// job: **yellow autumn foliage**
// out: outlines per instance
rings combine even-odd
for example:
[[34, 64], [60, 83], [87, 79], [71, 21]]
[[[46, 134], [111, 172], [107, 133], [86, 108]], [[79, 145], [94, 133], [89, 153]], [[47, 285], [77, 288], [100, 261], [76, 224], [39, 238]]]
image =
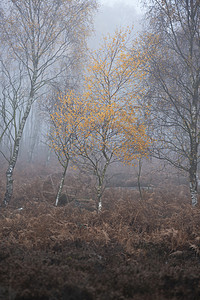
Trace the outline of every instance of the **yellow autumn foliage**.
[[132, 163], [133, 159], [140, 157], [142, 155], [147, 155], [147, 151], [150, 144], [150, 140], [146, 132], [146, 128], [142, 120], [143, 108], [138, 105], [138, 100], [144, 92], [141, 86], [141, 81], [146, 74], [147, 60], [145, 53], [140, 53], [137, 43], [130, 43], [130, 37], [131, 31], [128, 29], [124, 31], [120, 30], [115, 33], [114, 37], [105, 38], [100, 49], [91, 54], [87, 68], [84, 83], [84, 87], [82, 95], [78, 95], [71, 91], [65, 95], [59, 95], [55, 111], [51, 116], [54, 126], [51, 146], [60, 157], [73, 154], [73, 156], [83, 156], [92, 162], [93, 157], [101, 157], [109, 163], [114, 156], [119, 158], [128, 163]]

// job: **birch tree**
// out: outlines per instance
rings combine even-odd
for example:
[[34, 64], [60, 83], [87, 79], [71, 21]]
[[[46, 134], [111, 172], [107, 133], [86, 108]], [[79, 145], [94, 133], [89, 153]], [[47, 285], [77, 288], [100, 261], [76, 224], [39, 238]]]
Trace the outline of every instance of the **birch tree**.
[[[7, 205], [11, 198], [13, 190], [13, 173], [18, 156], [20, 144], [25, 125], [34, 101], [45, 93], [45, 87], [58, 81], [70, 60], [70, 54], [75, 47], [81, 52], [84, 40], [87, 34], [90, 22], [90, 18], [95, 6], [95, 1], [71, 0], [58, 1], [56, 0], [16, 0], [14, 1], [2, 1], [0, 14], [1, 16], [0, 28], [1, 34], [0, 38], [4, 49], [4, 53], [15, 66], [21, 65], [23, 69], [20, 80], [23, 84], [17, 91], [23, 98], [24, 104], [23, 111], [20, 115], [18, 122], [12, 147], [12, 153], [10, 157], [6, 174], [7, 180], [6, 191], [3, 204]], [[14, 77], [11, 69], [8, 75], [11, 85], [13, 84]]]
[[200, 79], [200, 0], [152, 0], [150, 4], [148, 14], [151, 30], [147, 38], [148, 41], [154, 41], [154, 46], [149, 47], [148, 42], [146, 43], [151, 59], [151, 66], [148, 79], [148, 83], [150, 87], [151, 114], [154, 125], [154, 133], [157, 140], [154, 151], [154, 155], [159, 158], [167, 161], [177, 168], [183, 170], [188, 174], [190, 185], [190, 192], [193, 206], [197, 205], [197, 192], [198, 186], [197, 167], [199, 160], [200, 126], [200, 101], [199, 97]]
[[82, 125], [82, 129], [78, 131], [79, 135], [77, 138], [76, 149], [78, 157], [82, 159], [81, 164], [94, 173], [97, 180], [97, 185], [96, 183], [98, 210], [101, 210], [102, 204], [102, 195], [104, 190], [107, 173], [109, 166], [117, 160], [121, 160], [127, 163], [131, 163], [141, 155], [146, 155], [150, 141], [146, 132], [146, 128], [142, 119], [143, 108], [138, 105], [138, 96], [142, 92], [140, 83], [145, 74], [145, 68], [147, 61], [145, 54], [141, 54], [137, 47], [137, 42], [134, 43], [131, 39], [131, 31], [128, 29], [116, 31], [115, 35], [104, 39], [101, 48], [91, 54], [85, 78], [85, 82], [83, 100], [86, 104], [85, 119]]
[[83, 121], [85, 112], [84, 109], [84, 105], [79, 96], [73, 91], [70, 91], [65, 95], [60, 94], [55, 105], [54, 112], [50, 114], [51, 120], [51, 130], [48, 136], [50, 146], [54, 151], [57, 157], [59, 162], [63, 168], [63, 172], [59, 187], [56, 198], [55, 204], [57, 207], [62, 191], [66, 174], [70, 161], [74, 160], [75, 152], [75, 145], [78, 131], [81, 127], [81, 122]]
[[[119, 30], [113, 37], [105, 38], [101, 48], [91, 54], [86, 71], [82, 93], [79, 97], [73, 93], [67, 93], [66, 96], [59, 101], [56, 111], [51, 116], [55, 129], [51, 139], [51, 144], [59, 159], [64, 168], [63, 179], [70, 159], [73, 157], [73, 163], [78, 164], [81, 168], [93, 173], [96, 179], [97, 210], [100, 211], [102, 207], [102, 197], [105, 186], [107, 172], [111, 164], [120, 160], [127, 163], [132, 163], [133, 160], [146, 155], [150, 142], [142, 117], [143, 108], [138, 105], [138, 95], [141, 90], [141, 86], [140, 82], [145, 75], [146, 58], [145, 54], [139, 52], [136, 45], [129, 43], [131, 31], [127, 30], [125, 31]], [[57, 196], [56, 204], [60, 197]]]

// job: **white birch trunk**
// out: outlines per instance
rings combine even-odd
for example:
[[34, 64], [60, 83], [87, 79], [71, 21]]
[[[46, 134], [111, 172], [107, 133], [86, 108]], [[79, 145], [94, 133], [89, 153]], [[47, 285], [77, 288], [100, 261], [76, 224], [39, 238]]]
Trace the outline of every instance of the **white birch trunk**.
[[3, 205], [6, 206], [8, 205], [11, 199], [13, 192], [13, 172], [18, 158], [19, 152], [19, 147], [23, 132], [25, 124], [30, 112], [32, 103], [32, 99], [31, 97], [27, 105], [26, 110], [19, 128], [16, 140], [15, 140], [13, 152], [12, 156], [10, 160], [9, 165], [6, 172], [6, 181], [7, 179], [6, 186], [6, 191], [3, 202]]
[[97, 210], [99, 213], [102, 209], [102, 187], [100, 184], [97, 189], [97, 195], [98, 201]]
[[59, 201], [62, 191], [64, 183], [65, 177], [69, 162], [69, 160], [67, 160], [65, 167], [64, 165], [64, 170], [62, 176], [60, 184], [56, 198], [55, 206], [58, 206]]
[[197, 191], [196, 184], [193, 183], [195, 182], [190, 182], [190, 193], [192, 202], [192, 206], [196, 206], [198, 202], [198, 198], [197, 195], [198, 195]]
[[197, 131], [197, 109], [196, 98], [195, 98], [192, 103], [191, 116], [192, 121], [191, 124], [191, 143], [190, 162], [189, 178], [190, 182], [190, 193], [192, 202], [192, 206], [196, 206], [198, 202], [198, 196], [197, 198], [198, 191], [198, 187], [197, 168], [197, 161], [198, 145], [196, 133]]

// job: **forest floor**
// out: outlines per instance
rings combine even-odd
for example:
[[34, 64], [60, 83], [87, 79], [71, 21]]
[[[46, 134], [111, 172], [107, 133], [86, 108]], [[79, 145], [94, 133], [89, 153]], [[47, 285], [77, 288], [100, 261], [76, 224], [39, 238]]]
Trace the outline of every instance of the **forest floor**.
[[99, 214], [94, 210], [89, 211], [80, 205], [76, 206], [74, 200], [62, 207], [54, 207], [52, 200], [47, 201], [52, 197], [53, 190], [48, 192], [48, 180], [53, 181], [45, 174], [41, 177], [36, 176], [30, 179], [25, 173], [23, 180], [18, 182], [14, 199], [7, 209], [0, 208], [0, 300], [104, 300], [142, 299], [146, 300], [183, 299], [191, 300], [200, 299], [200, 207], [192, 208], [187, 190], [177, 193], [178, 188], [164, 188], [143, 192], [143, 199], [139, 199], [139, 193], [128, 189], [107, 188], [103, 200], [103, 210]]

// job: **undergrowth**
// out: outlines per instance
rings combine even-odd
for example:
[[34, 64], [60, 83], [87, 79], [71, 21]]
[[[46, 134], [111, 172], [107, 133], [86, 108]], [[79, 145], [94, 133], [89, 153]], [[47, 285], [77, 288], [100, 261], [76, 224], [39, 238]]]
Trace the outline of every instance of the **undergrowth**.
[[200, 207], [192, 208], [187, 194], [181, 195], [174, 189], [169, 190], [159, 189], [152, 192], [143, 192], [143, 199], [141, 200], [137, 191], [108, 188], [105, 193], [102, 212], [90, 211], [74, 206], [70, 203], [62, 207], [54, 207], [52, 203], [43, 199], [35, 201], [30, 198], [20, 202], [21, 209], [13, 206], [0, 210], [0, 299], [19, 300], [47, 299], [51, 300], [78, 299], [114, 299], [200, 299], [200, 289], [199, 259], [200, 251]]

